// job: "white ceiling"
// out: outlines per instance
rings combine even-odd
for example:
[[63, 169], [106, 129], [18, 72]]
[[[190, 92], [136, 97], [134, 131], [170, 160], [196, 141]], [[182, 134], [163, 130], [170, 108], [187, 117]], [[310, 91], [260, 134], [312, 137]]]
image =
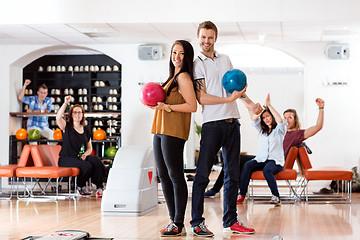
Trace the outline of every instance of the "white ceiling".
[[[76, 45], [99, 44], [147, 43], [168, 43], [178, 39], [186, 39], [190, 41], [195, 41], [198, 22], [192, 23], [89, 23], [77, 24], [10, 24], [0, 25], [0, 45], [17, 44]], [[360, 21], [355, 23], [350, 20], [341, 24], [326, 24], [320, 21], [318, 22], [314, 21], [310, 22], [302, 21], [289, 23], [283, 22], [220, 22], [216, 23], [219, 30], [219, 41], [226, 42], [253, 43], [290, 42], [347, 42], [360, 40]]]
[[196, 40], [196, 32], [199, 22], [206, 20], [213, 20], [219, 28], [219, 42], [246, 43], [258, 43], [307, 42], [352, 42], [360, 40], [360, 0], [354, 0], [220, 0], [209, 0], [205, 1], [191, 0], [134, 0], [75, 0], [14, 0], [3, 1], [0, 10], [0, 45], [28, 44], [84, 46], [94, 44], [116, 44], [133, 43], [137, 44], [152, 43], [170, 43], [177, 39]]

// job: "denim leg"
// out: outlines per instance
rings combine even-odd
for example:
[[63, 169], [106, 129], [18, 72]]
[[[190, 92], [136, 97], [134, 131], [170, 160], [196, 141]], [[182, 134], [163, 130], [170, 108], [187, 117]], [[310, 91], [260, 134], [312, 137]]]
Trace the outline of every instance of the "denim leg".
[[283, 170], [283, 167], [279, 165], [276, 165], [274, 160], [267, 160], [265, 163], [264, 169], [263, 170], [263, 174], [273, 195], [279, 197], [280, 197], [277, 186], [276, 180], [274, 176], [274, 175]]
[[218, 178], [217, 178], [215, 183], [213, 187], [212, 186], [212, 190], [217, 191], [215, 192], [219, 192], [221, 189], [223, 185], [224, 181], [224, 170], [222, 167], [220, 174], [219, 172]]
[[248, 188], [252, 173], [255, 171], [262, 170], [264, 166], [264, 163], [259, 163], [255, 160], [254, 159], [245, 163], [242, 169], [241, 175], [240, 186], [240, 194], [245, 197], [245, 196], [247, 192]]
[[222, 150], [224, 158], [224, 174], [223, 215], [223, 227], [229, 227], [233, 225], [237, 220], [237, 212], [236, 203], [238, 192], [239, 181], [240, 155], [240, 126], [238, 122], [230, 124], [225, 123], [220, 127], [223, 129], [222, 142]]
[[219, 136], [221, 136], [221, 131], [217, 124], [212, 123], [206, 123], [202, 125], [201, 134], [200, 149], [199, 156], [196, 169], [196, 173], [193, 184], [192, 193], [192, 207], [191, 211], [192, 215], [192, 219], [190, 222], [191, 226], [196, 226], [204, 220], [203, 216], [204, 208], [204, 193], [207, 186], [209, 182], [209, 175], [214, 162], [214, 159], [221, 146], [221, 140]]

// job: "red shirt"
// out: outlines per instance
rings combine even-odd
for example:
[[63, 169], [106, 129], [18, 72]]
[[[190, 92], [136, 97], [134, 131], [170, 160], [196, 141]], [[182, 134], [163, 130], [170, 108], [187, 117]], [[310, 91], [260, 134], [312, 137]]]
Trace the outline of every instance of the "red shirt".
[[301, 130], [288, 131], [285, 136], [283, 143], [284, 154], [286, 154], [290, 147], [295, 146], [301, 144], [304, 140], [304, 129], [299, 129]]

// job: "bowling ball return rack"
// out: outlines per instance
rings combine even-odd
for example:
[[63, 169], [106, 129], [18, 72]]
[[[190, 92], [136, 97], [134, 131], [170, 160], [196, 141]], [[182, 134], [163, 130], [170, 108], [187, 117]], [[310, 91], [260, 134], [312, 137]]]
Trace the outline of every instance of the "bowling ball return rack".
[[29, 236], [22, 239], [20, 240], [111, 240], [114, 238], [106, 238], [90, 237], [90, 233], [84, 231], [78, 230], [62, 230], [60, 231], [56, 231], [44, 236]]

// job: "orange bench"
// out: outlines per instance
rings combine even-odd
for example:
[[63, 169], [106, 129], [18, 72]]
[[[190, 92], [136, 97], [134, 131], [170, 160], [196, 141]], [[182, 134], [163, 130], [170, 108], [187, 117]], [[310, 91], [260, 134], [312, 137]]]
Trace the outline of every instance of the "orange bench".
[[345, 190], [345, 196], [344, 194], [332, 196], [330, 195], [326, 195], [324, 200], [328, 201], [329, 200], [339, 200], [344, 201], [344, 199], [346, 203], [351, 203], [351, 184], [353, 176], [353, 172], [342, 167], [336, 166], [327, 166], [323, 167], [313, 168], [306, 150], [305, 147], [299, 147], [299, 154], [300, 160], [302, 167], [303, 177], [305, 180], [305, 187], [304, 185], [306, 201], [309, 201], [309, 197], [308, 190], [309, 181], [318, 180], [332, 180], [345, 182], [346, 187]]
[[25, 145], [23, 148], [22, 152], [19, 159], [18, 164], [15, 164], [0, 166], [0, 177], [6, 177], [10, 179], [10, 185], [11, 189], [9, 197], [5, 199], [9, 199], [12, 198], [13, 189], [13, 185], [16, 175], [16, 169], [22, 167], [34, 165], [33, 164], [32, 158], [29, 159], [30, 153], [31, 150], [30, 145]]
[[[23, 178], [23, 183], [27, 192], [30, 196], [33, 196], [33, 190], [37, 184], [41, 190], [41, 194], [45, 194], [46, 189], [51, 183], [51, 179], [56, 179], [56, 196], [58, 196], [59, 182], [64, 177], [76, 177], [80, 172], [79, 168], [59, 167], [58, 164], [59, 153], [62, 147], [58, 145], [30, 145], [30, 154], [34, 162], [34, 166], [24, 167], [16, 169], [16, 174], [17, 178]], [[26, 183], [25, 178], [35, 178], [36, 181], [31, 190], [28, 189]], [[42, 178], [47, 178], [48, 180], [44, 188], [42, 188], [39, 181]], [[70, 181], [69, 179], [69, 195], [70, 193]]]
[[[296, 190], [292, 185], [291, 182], [292, 180], [296, 181], [297, 177], [297, 171], [293, 169], [293, 166], [296, 159], [298, 155], [298, 148], [296, 147], [291, 147], [287, 156], [285, 160], [284, 167], [284, 169], [280, 172], [274, 175], [276, 180], [285, 180], [289, 188], [290, 192], [289, 197], [295, 200], [298, 200], [298, 196]], [[253, 181], [256, 180], [265, 180], [265, 178], [263, 174], [263, 171], [256, 171], [252, 173], [251, 178], [251, 191], [250, 195], [254, 198], [253, 189]]]

